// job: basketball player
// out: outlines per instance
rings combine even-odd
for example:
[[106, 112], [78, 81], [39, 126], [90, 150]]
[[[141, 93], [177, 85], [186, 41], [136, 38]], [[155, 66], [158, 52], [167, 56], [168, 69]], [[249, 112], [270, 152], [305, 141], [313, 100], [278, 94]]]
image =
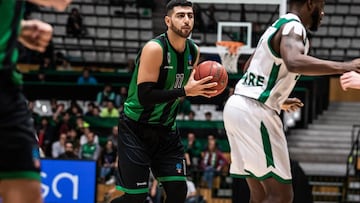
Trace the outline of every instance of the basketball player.
[[307, 55], [309, 46], [307, 35], [307, 30], [316, 31], [324, 14], [324, 0], [289, 0], [290, 13], [280, 17], [272, 26], [268, 28], [262, 36], [255, 51], [245, 65], [246, 71], [244, 75], [236, 85], [234, 94], [228, 100], [224, 109], [224, 122], [231, 149], [231, 161], [230, 173], [233, 177], [246, 178], [250, 190], [252, 203], [291, 203], [293, 198], [292, 179], [287, 144], [279, 114], [284, 103], [284, 110], [300, 108], [302, 104], [298, 99], [287, 99], [300, 75], [320, 75], [339, 74], [349, 71], [360, 71], [360, 59], [349, 62], [340, 62], [321, 60]]
[[340, 77], [340, 82], [342, 89], [346, 91], [348, 88], [359, 89], [360, 89], [360, 73], [353, 71], [345, 73]]
[[[26, 100], [20, 90], [20, 86], [22, 83], [21, 75], [16, 70], [16, 65], [18, 53], [16, 47], [17, 39], [25, 46], [31, 49], [39, 51], [44, 51], [52, 35], [52, 29], [50, 25], [37, 20], [21, 21], [24, 5], [24, 1], [14, 0], [4, 0], [0, 2], [0, 89], [0, 189], [0, 193], [3, 203], [42, 203], [41, 192], [39, 167], [39, 155], [37, 143], [35, 138], [31, 114], [28, 109]], [[54, 0], [50, 1], [40, 0], [41, 1], [33, 0], [31, 1], [41, 5], [52, 6], [59, 9], [64, 9], [71, 0]]]
[[213, 78], [209, 76], [198, 81], [194, 80], [194, 73], [191, 68], [196, 65], [199, 55], [199, 50], [192, 40], [187, 39], [193, 29], [194, 17], [192, 3], [185, 0], [172, 0], [167, 4], [165, 22], [168, 29], [165, 33], [150, 41], [143, 47], [136, 60], [136, 67], [129, 88], [128, 97], [124, 105], [124, 115], [120, 117], [118, 147], [119, 162], [118, 166], [120, 178], [117, 189], [124, 191], [124, 195], [111, 201], [113, 203], [143, 203], [148, 193], [149, 167], [153, 174], [162, 184], [167, 195], [166, 203], [184, 203], [187, 191], [185, 172], [184, 150], [179, 135], [176, 131], [175, 121], [180, 97], [187, 96], [200, 96], [210, 97], [209, 95], [217, 91], [205, 89], [215, 87], [217, 83], [206, 83]]

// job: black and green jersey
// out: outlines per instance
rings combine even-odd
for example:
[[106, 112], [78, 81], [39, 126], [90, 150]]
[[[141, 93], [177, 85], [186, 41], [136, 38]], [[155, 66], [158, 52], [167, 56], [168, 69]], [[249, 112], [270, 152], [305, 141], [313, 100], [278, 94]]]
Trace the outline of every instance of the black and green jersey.
[[[171, 45], [168, 40], [166, 33], [165, 33], [152, 40], [160, 44], [163, 50], [163, 59], [158, 80], [155, 88], [160, 89], [170, 90], [183, 87], [187, 82], [197, 57], [197, 49], [193, 41], [188, 39], [186, 43], [186, 47], [184, 53], [178, 53]], [[175, 121], [178, 109], [179, 99], [154, 105], [144, 106], [140, 104], [138, 97], [137, 77], [140, 57], [141, 55], [141, 50], [137, 57], [135, 68], [129, 88], [128, 97], [124, 104], [124, 113], [133, 120], [143, 123], [158, 125], [175, 128]]]
[[[0, 0], [0, 60], [0, 70], [7, 69], [15, 69], [17, 60], [18, 59], [17, 40], [20, 28], [20, 23], [22, 19], [23, 15], [24, 7], [24, 1], [20, 0]], [[19, 83], [20, 81], [19, 75], [14, 72], [12, 76], [15, 83]]]

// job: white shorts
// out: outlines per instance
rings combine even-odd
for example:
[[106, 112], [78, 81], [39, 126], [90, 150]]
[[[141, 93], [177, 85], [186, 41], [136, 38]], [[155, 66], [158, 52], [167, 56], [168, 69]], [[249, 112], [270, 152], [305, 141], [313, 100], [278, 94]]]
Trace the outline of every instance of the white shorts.
[[253, 99], [238, 95], [233, 95], [227, 100], [224, 110], [224, 123], [230, 146], [231, 152], [231, 159], [230, 174], [234, 177], [255, 178], [261, 181], [267, 178], [274, 178], [282, 183], [291, 183], [291, 175], [290, 162], [286, 139], [283, 130], [283, 126], [280, 117], [276, 112], [265, 105]]

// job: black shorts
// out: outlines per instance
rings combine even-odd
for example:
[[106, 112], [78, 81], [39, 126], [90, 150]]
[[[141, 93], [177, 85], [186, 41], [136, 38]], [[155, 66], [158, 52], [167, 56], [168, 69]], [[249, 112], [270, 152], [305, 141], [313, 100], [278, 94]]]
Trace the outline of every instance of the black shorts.
[[31, 179], [40, 180], [40, 166], [38, 148], [32, 117], [30, 112], [28, 109], [26, 99], [18, 88], [8, 88], [0, 87], [0, 179]]
[[162, 182], [167, 181], [186, 181], [185, 177], [186, 173], [185, 169], [184, 150], [179, 134], [173, 131], [163, 127], [157, 126], [140, 124], [130, 119], [125, 116], [121, 116], [119, 126], [118, 152], [119, 158], [119, 177], [117, 189], [118, 189], [130, 194], [138, 194], [148, 192], [149, 184], [149, 169], [150, 167], [155, 178]]

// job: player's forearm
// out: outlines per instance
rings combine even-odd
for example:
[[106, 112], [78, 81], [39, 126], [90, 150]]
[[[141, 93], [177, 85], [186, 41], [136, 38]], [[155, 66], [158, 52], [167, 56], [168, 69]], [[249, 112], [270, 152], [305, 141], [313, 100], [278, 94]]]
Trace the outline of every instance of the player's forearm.
[[295, 57], [290, 61], [286, 64], [289, 71], [291, 72], [298, 73], [304, 75], [315, 76], [322, 75], [326, 75], [341, 74], [348, 71], [355, 70], [356, 70], [356, 66], [353, 63], [349, 62], [338, 62], [319, 59], [310, 56], [302, 55], [303, 56], [299, 56]]
[[156, 83], [150, 82], [143, 82], [145, 83], [140, 83], [138, 86], [138, 94], [139, 102], [143, 105], [152, 105], [170, 101], [174, 100], [180, 97], [185, 96], [185, 92], [184, 88], [179, 89], [167, 90], [159, 89], [155, 89], [155, 87]]

